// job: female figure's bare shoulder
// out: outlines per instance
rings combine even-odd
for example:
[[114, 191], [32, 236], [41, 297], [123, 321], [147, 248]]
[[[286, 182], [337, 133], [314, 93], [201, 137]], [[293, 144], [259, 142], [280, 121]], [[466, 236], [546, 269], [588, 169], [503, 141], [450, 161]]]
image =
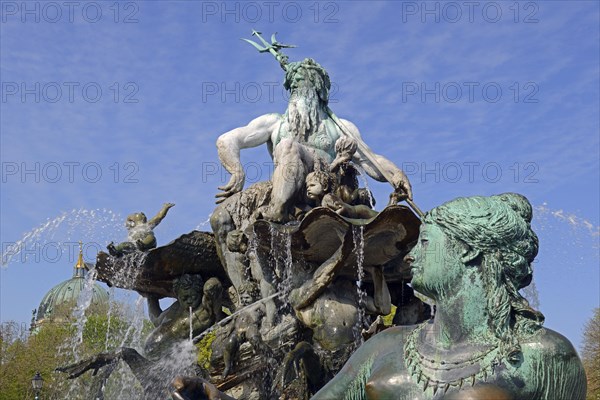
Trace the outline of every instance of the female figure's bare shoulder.
[[537, 398], [564, 400], [570, 399], [585, 398], [586, 388], [586, 380], [585, 373], [577, 352], [569, 340], [558, 332], [545, 328], [541, 328], [536, 333], [521, 341], [522, 360], [516, 360], [515, 365], [519, 367], [519, 375]]
[[412, 325], [408, 326], [393, 326], [380, 332], [368, 340], [357, 350], [353, 356], [360, 356], [361, 361], [371, 358], [375, 355], [382, 357], [391, 354], [403, 358], [404, 352], [404, 344], [410, 333], [416, 329], [419, 325]]
[[523, 352], [533, 356], [534, 355], [549, 357], [553, 357], [557, 356], [564, 357], [568, 357], [577, 356], [577, 352], [569, 340], [561, 334], [553, 330], [543, 327], [532, 335], [523, 339], [521, 342]]

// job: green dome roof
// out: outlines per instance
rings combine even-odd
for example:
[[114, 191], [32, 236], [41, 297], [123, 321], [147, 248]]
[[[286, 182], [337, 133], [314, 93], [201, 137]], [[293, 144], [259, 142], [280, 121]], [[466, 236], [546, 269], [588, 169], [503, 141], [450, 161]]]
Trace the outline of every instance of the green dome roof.
[[[36, 316], [36, 324], [44, 320], [49, 318], [57, 307], [64, 304], [77, 304], [80, 294], [84, 291], [86, 283], [85, 273], [86, 268], [81, 251], [77, 263], [75, 266], [73, 277], [55, 286], [46, 293], [39, 305]], [[109, 300], [109, 293], [94, 281], [92, 289], [92, 304], [96, 305], [101, 303], [107, 304]]]

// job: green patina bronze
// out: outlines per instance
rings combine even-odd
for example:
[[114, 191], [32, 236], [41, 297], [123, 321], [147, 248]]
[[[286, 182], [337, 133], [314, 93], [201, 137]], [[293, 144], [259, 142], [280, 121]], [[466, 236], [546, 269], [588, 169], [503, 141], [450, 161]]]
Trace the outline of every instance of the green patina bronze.
[[[436, 315], [432, 320], [414, 328], [396, 327], [389, 329], [369, 340], [355, 353], [337, 376], [315, 395], [313, 399], [483, 399], [542, 399], [581, 400], [585, 398], [586, 380], [582, 365], [575, 350], [568, 340], [556, 332], [542, 327], [544, 316], [530, 307], [518, 291], [531, 282], [533, 261], [538, 251], [538, 239], [531, 228], [532, 208], [525, 197], [508, 192], [499, 196], [460, 198], [433, 209], [425, 217], [417, 243], [407, 257], [413, 273], [412, 287], [435, 300], [437, 307]], [[363, 386], [364, 370], [368, 367], [370, 374]], [[364, 387], [361, 393], [356, 393], [356, 387]]]
[[[538, 239], [531, 227], [532, 207], [524, 196], [511, 193], [488, 197], [459, 198], [423, 214], [412, 201], [412, 186], [403, 171], [387, 158], [369, 149], [355, 124], [338, 118], [328, 106], [331, 83], [327, 71], [311, 58], [291, 63], [280, 49], [294, 47], [279, 43], [273, 36], [270, 43], [254, 32], [263, 45], [246, 40], [261, 52], [271, 52], [285, 72], [284, 88], [291, 94], [286, 112], [266, 114], [219, 136], [217, 143], [218, 158], [232, 177], [216, 196], [218, 205], [210, 219], [213, 233], [193, 231], [158, 249], [152, 230], [174, 205], [168, 202], [150, 222], [142, 212], [127, 217], [128, 242], [107, 246], [111, 255], [100, 253], [96, 268], [99, 278], [112, 285], [137, 290], [147, 298], [150, 317], [156, 328], [145, 339], [144, 355], [125, 347], [61, 369], [72, 377], [124, 360], [144, 387], [147, 399], [165, 398], [172, 376], [164, 371], [170, 356], [181, 357], [181, 345], [200, 341], [199, 376], [175, 378], [170, 395], [177, 400], [216, 399], [249, 399], [414, 400], [444, 399], [583, 400], [587, 388], [582, 365], [572, 345], [563, 336], [542, 326], [544, 317], [518, 292], [532, 282], [532, 263], [538, 251]], [[268, 148], [275, 166], [271, 180], [246, 187], [240, 156], [241, 150], [264, 145]], [[392, 186], [389, 205], [376, 212], [369, 189], [359, 187], [358, 175], [362, 173]], [[178, 300], [164, 311], [158, 299], [167, 296]], [[421, 298], [435, 300], [435, 315], [431, 317], [431, 309]], [[226, 319], [222, 313], [223, 305], [233, 312]], [[410, 207], [396, 204], [405, 200]]]
[[119, 256], [136, 251], [147, 251], [157, 247], [157, 242], [153, 230], [166, 216], [169, 209], [176, 205], [172, 203], [165, 203], [159, 212], [152, 219], [148, 220], [145, 214], [141, 212], [130, 214], [125, 221], [125, 226], [128, 231], [127, 241], [116, 245], [112, 242], [107, 245], [108, 252], [114, 256]]

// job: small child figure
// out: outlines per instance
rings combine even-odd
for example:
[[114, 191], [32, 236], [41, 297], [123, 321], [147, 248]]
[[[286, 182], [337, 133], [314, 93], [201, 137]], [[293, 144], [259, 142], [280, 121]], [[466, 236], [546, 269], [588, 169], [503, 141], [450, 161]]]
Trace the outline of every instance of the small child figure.
[[[226, 340], [223, 351], [223, 358], [225, 366], [222, 376], [225, 379], [230, 373], [239, 349], [240, 345], [246, 341], [253, 345], [255, 352], [269, 356], [271, 352], [267, 345], [263, 341], [260, 332], [261, 322], [265, 314], [264, 307], [257, 306], [257, 307], [242, 310], [233, 323], [229, 334]], [[251, 281], [247, 281], [238, 287], [240, 308], [248, 306], [260, 299], [260, 292], [258, 286]]]
[[306, 187], [307, 191], [306, 196], [318, 206], [326, 207], [334, 211], [341, 216], [357, 219], [369, 219], [375, 217], [378, 213], [367, 206], [363, 205], [351, 205], [343, 201], [340, 197], [335, 194], [335, 176], [330, 173], [322, 171], [315, 171], [308, 174], [306, 178]]
[[119, 244], [115, 246], [113, 242], [107, 245], [107, 249], [112, 256], [118, 256], [135, 251], [146, 251], [157, 247], [157, 242], [153, 230], [165, 217], [169, 209], [176, 204], [170, 203], [165, 203], [157, 215], [148, 221], [146, 215], [142, 212], [130, 214], [125, 221], [125, 226], [128, 231], [127, 241]]
[[163, 354], [176, 342], [190, 337], [190, 330], [193, 336], [198, 335], [222, 319], [223, 286], [217, 277], [211, 277], [205, 283], [199, 274], [185, 274], [173, 281], [173, 287], [177, 300], [165, 310], [161, 309], [158, 297], [151, 294], [143, 294], [147, 299], [149, 317], [155, 328], [147, 337], [144, 345], [144, 349], [147, 355], [154, 355]]

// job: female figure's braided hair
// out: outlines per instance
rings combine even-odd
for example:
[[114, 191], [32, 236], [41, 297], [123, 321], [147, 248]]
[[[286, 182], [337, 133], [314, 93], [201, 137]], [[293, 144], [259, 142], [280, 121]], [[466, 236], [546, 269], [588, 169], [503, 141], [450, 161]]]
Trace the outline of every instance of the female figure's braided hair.
[[506, 357], [512, 358], [520, 353], [519, 336], [528, 335], [540, 328], [544, 320], [543, 314], [531, 308], [527, 300], [518, 291], [531, 283], [532, 275], [531, 265], [538, 251], [538, 238], [531, 228], [532, 208], [528, 200], [523, 196], [513, 193], [506, 193], [497, 196], [460, 198], [444, 204], [430, 211], [425, 218], [425, 223], [434, 223], [452, 237], [479, 251], [480, 255], [482, 279], [486, 293], [490, 327], [499, 340], [502, 354]]

